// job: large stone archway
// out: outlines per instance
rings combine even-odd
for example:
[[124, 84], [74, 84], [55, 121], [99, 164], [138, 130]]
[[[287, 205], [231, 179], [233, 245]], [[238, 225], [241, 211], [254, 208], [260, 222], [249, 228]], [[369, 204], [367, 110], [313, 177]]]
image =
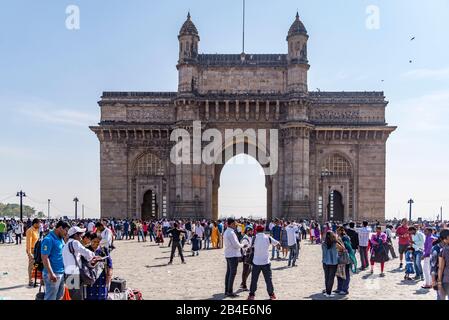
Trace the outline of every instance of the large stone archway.
[[[314, 92], [308, 90], [307, 78], [310, 67], [307, 52], [308, 33], [297, 15], [287, 35], [287, 54], [199, 54], [199, 33], [189, 16], [179, 32], [178, 88], [177, 92], [104, 92], [100, 101], [101, 123], [91, 128], [100, 140], [101, 194], [101, 215], [109, 217], [141, 217], [141, 206], [145, 192], [150, 189], [156, 193], [164, 217], [216, 218], [217, 208], [216, 192], [221, 166], [202, 163], [173, 164], [169, 157], [175, 142], [169, 138], [176, 129], [183, 129], [190, 134], [194, 129], [193, 121], [201, 121], [200, 134], [209, 129], [214, 129], [223, 134], [226, 129], [273, 130], [276, 134], [277, 170], [266, 177], [269, 218], [328, 220], [324, 212], [327, 205], [329, 192], [336, 189], [342, 196], [345, 220], [385, 220], [385, 185], [386, 143], [389, 136], [397, 127], [387, 126], [385, 116], [386, 100], [383, 92]], [[351, 175], [328, 176], [322, 172], [323, 161], [334, 154], [341, 155], [350, 165]], [[163, 170], [137, 174], [134, 165], [137, 158], [149, 153], [158, 158]], [[152, 168], [151, 160], [141, 165]], [[200, 141], [200, 148], [208, 142]], [[221, 151], [229, 146], [226, 141]]]

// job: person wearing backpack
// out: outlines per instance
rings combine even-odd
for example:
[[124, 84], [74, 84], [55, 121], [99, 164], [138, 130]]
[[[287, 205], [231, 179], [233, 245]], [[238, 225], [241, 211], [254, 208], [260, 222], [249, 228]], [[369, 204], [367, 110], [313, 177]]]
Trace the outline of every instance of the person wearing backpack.
[[84, 300], [85, 295], [84, 290], [84, 285], [81, 280], [80, 271], [80, 267], [82, 264], [82, 257], [93, 265], [98, 261], [93, 252], [84, 247], [81, 242], [82, 236], [86, 231], [86, 229], [82, 229], [76, 226], [69, 228], [68, 235], [69, 238], [62, 251], [62, 255], [64, 264], [65, 282], [68, 287], [70, 296], [72, 300]]
[[[29, 285], [30, 287], [34, 286], [32, 274], [35, 266], [35, 254], [34, 250], [37, 242], [38, 242], [39, 238], [39, 229], [40, 223], [41, 223], [39, 219], [35, 218], [32, 222], [32, 226], [26, 230], [26, 251], [28, 258], [28, 269]], [[40, 259], [40, 254], [39, 257]]]
[[55, 229], [48, 234], [42, 241], [41, 246], [41, 250], [42, 260], [44, 265], [43, 278], [45, 286], [45, 293], [44, 300], [61, 300], [64, 294], [64, 266], [62, 252], [64, 245], [64, 240], [70, 227], [70, 225], [66, 222], [61, 220], [56, 225]]
[[257, 235], [256, 233], [255, 238], [252, 242], [253, 244], [253, 265], [251, 282], [249, 295], [247, 300], [254, 300], [257, 288], [257, 284], [259, 276], [262, 271], [264, 277], [267, 288], [267, 291], [271, 301], [277, 299], [275, 294], [273, 285], [272, 280], [272, 274], [269, 249], [270, 245], [277, 246], [281, 244], [270, 236], [264, 233], [264, 226], [259, 224], [256, 228]]

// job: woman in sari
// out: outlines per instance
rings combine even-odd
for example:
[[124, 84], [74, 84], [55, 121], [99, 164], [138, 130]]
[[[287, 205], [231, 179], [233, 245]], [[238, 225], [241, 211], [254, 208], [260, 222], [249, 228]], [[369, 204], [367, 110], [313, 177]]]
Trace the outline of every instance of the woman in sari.
[[217, 224], [214, 220], [211, 234], [211, 238], [212, 248], [214, 249], [218, 248], [219, 233]]
[[108, 293], [112, 278], [112, 270], [113, 272], [112, 260], [107, 249], [100, 246], [100, 242], [101, 238], [96, 235], [98, 234], [92, 233], [90, 237], [91, 243], [88, 249], [95, 253], [96, 256], [105, 257], [104, 264], [105, 267], [100, 276], [95, 282], [92, 286], [86, 286], [86, 300], [107, 300], [108, 296]]
[[315, 222], [312, 222], [310, 226], [309, 232], [310, 240], [311, 244], [314, 244], [315, 240]]
[[318, 223], [315, 223], [314, 232], [314, 233], [316, 244], [321, 244], [321, 236], [320, 227]]
[[156, 237], [156, 241], [155, 241], [158, 245], [159, 247], [159, 245], [164, 243], [163, 230], [162, 225], [158, 224], [156, 228], [157, 228]]
[[371, 251], [370, 249], [371, 255], [371, 260], [370, 258], [371, 266], [371, 274], [375, 273], [374, 272], [374, 265], [376, 262], [381, 264], [381, 272], [380, 276], [383, 277], [385, 276], [384, 271], [384, 263], [390, 259], [388, 257], [387, 238], [386, 234], [381, 232], [381, 227], [377, 225], [376, 229], [376, 233], [372, 235], [370, 241]]

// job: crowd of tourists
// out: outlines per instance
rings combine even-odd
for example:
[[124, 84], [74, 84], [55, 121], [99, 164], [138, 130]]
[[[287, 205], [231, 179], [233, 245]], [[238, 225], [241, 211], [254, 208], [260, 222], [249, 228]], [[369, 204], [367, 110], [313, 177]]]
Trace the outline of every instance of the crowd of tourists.
[[[44, 222], [38, 219], [33, 219], [26, 231], [26, 252], [28, 259], [28, 271], [29, 287], [43, 286], [45, 288], [42, 299], [47, 300], [60, 300], [64, 297], [73, 300], [107, 300], [113, 268], [110, 252], [113, 248], [113, 237], [112, 232], [107, 226], [107, 221], [89, 221], [90, 230], [85, 229], [83, 222], [69, 222], [61, 220]], [[86, 272], [86, 263], [90, 272]]]
[[[422, 290], [436, 289], [438, 299], [445, 299], [449, 292], [449, 226], [439, 222], [427, 222], [411, 223], [405, 219], [401, 221], [389, 221], [383, 226], [378, 222], [346, 223], [332, 222], [324, 223], [302, 220], [297, 222], [280, 219], [268, 220], [228, 219], [215, 221], [204, 219], [165, 219], [145, 221], [134, 219], [87, 219], [73, 221], [29, 219], [23, 223], [17, 220], [0, 221], [0, 241], [20, 244], [25, 235], [28, 268], [29, 286], [37, 286], [37, 271], [42, 271], [42, 282], [45, 287], [45, 300], [61, 299], [66, 290], [72, 299], [107, 299], [113, 271], [111, 253], [114, 248], [114, 241], [148, 241], [172, 248], [168, 264], [172, 264], [176, 253], [180, 256], [181, 263], [185, 263], [186, 244], [190, 246], [190, 255], [197, 256], [204, 250], [224, 248], [227, 268], [225, 279], [225, 296], [233, 298], [239, 295], [233, 289], [239, 263], [243, 265], [240, 287], [241, 291], [249, 291], [248, 300], [254, 300], [257, 289], [257, 282], [262, 272], [270, 299], [276, 299], [272, 279], [271, 260], [286, 260], [286, 268], [293, 268], [297, 266], [302, 241], [321, 246], [324, 277], [324, 296], [349, 295], [351, 275], [366, 271], [374, 275], [377, 263], [380, 269], [379, 277], [385, 277], [385, 262], [399, 258], [398, 270], [404, 272], [404, 281], [422, 281]], [[99, 275], [92, 284], [83, 282], [82, 269], [86, 263], [97, 269]], [[395, 251], [394, 241], [397, 241], [398, 256]], [[338, 286], [333, 291], [336, 277]]]
[[[376, 263], [380, 266], [380, 277], [385, 277], [385, 263], [398, 258], [395, 251], [394, 241], [398, 240], [399, 258], [399, 272], [404, 272], [404, 281], [414, 281], [423, 282], [421, 289], [426, 290], [434, 289], [438, 300], [445, 300], [449, 295], [449, 225], [439, 222], [430, 222], [410, 223], [405, 219], [388, 224], [383, 228], [378, 221], [371, 224], [365, 220], [359, 225], [354, 222], [345, 223], [331, 222], [321, 224], [315, 221], [285, 221], [277, 219], [268, 224], [262, 223], [253, 228], [249, 222], [242, 227], [240, 220], [228, 219], [224, 235], [225, 255], [227, 262], [227, 270], [225, 278], [225, 296], [236, 297], [233, 286], [239, 262], [243, 262], [241, 290], [247, 290], [246, 281], [252, 271], [248, 300], [254, 299], [260, 272], [263, 274], [270, 299], [276, 299], [273, 286], [269, 249], [271, 245], [271, 259], [280, 259], [280, 249], [285, 260], [288, 252], [288, 267], [294, 267], [299, 254], [301, 241], [309, 237], [311, 244], [319, 244], [322, 248], [322, 260], [324, 275], [324, 296], [330, 298], [336, 294], [344, 296], [349, 294], [351, 275], [368, 270], [370, 275], [374, 275]], [[333, 290], [336, 277], [338, 286]], [[240, 239], [241, 229], [245, 235]], [[355, 257], [358, 250], [359, 260]]]

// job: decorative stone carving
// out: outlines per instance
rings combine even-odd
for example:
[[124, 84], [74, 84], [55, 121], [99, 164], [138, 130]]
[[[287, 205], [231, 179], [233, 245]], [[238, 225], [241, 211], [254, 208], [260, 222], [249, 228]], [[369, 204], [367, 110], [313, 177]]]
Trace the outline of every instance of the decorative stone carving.
[[174, 118], [173, 109], [168, 107], [151, 107], [143, 109], [133, 109], [127, 110], [127, 120], [131, 122], [160, 122], [173, 121]]

